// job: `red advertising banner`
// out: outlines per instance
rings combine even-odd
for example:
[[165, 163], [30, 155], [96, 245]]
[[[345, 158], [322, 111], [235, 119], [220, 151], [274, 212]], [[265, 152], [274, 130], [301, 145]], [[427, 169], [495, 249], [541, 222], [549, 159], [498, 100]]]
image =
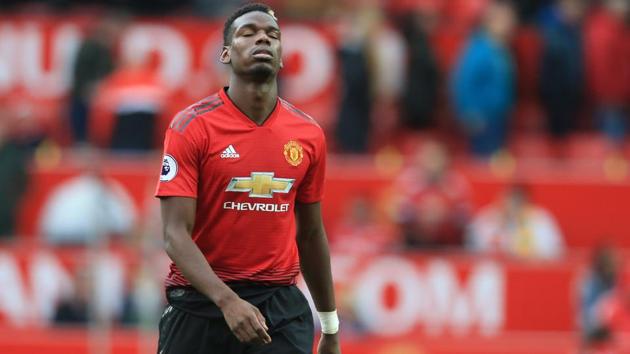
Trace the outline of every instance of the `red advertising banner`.
[[[347, 254], [332, 254], [339, 309], [343, 325], [345, 353], [403, 353], [408, 354], [445, 353], [570, 353], [577, 347], [576, 320], [576, 287], [583, 275], [585, 257], [573, 255], [561, 261], [532, 263], [452, 254], [436, 255], [404, 253], [378, 255], [369, 257]], [[110, 311], [117, 311], [116, 301], [129, 292], [141, 261], [151, 265], [151, 273], [157, 285], [166, 271], [166, 257], [159, 252], [153, 257], [125, 248], [115, 248], [98, 253], [85, 249], [58, 249], [22, 244], [0, 248], [0, 326], [4, 328], [0, 337], [0, 351], [15, 353], [35, 352], [48, 346], [63, 348], [73, 346], [72, 353], [87, 353], [91, 337], [84, 331], [52, 330], [50, 325], [56, 304], [70, 288], [77, 272], [89, 264], [95, 271], [93, 278], [98, 295], [98, 305]], [[114, 353], [138, 353], [140, 349], [154, 347], [155, 331], [141, 332], [125, 331], [114, 327], [110, 332]], [[25, 340], [29, 334], [37, 334], [37, 340]], [[154, 292], [161, 294], [160, 286], [156, 285]], [[66, 340], [59, 342], [62, 334]]]
[[[462, 255], [423, 255], [411, 253], [368, 256], [333, 253], [333, 266], [341, 315], [346, 333], [360, 335], [368, 334], [389, 337], [401, 337], [417, 333], [429, 336], [493, 336], [516, 331], [573, 331], [576, 326], [576, 283], [582, 275], [583, 258], [575, 256], [562, 261], [527, 263]], [[55, 305], [72, 288], [77, 272], [89, 265], [95, 270], [92, 276], [98, 294], [104, 298], [102, 305], [106, 311], [122, 311], [118, 303], [132, 288], [141, 264], [151, 264], [150, 278], [161, 295], [161, 282], [167, 271], [168, 258], [159, 250], [152, 256], [122, 247], [96, 253], [85, 249], [64, 249], [58, 250], [42, 247], [22, 246], [0, 248], [0, 278], [4, 284], [0, 291], [0, 323], [13, 326], [45, 326], [51, 321]]]
[[[525, 334], [504, 335], [491, 338], [476, 337], [456, 338], [441, 337], [437, 338], [429, 338], [417, 336], [393, 339], [378, 337], [365, 337], [358, 339], [342, 339], [341, 345], [343, 354], [542, 354], [579, 354], [579, 345], [575, 335], [571, 333], [527, 333]], [[47, 353], [52, 354], [89, 354], [98, 351], [113, 354], [143, 354], [156, 353], [157, 333], [132, 330], [115, 330], [95, 340], [88, 330], [64, 329], [3, 329], [0, 333], [0, 352], [15, 354]], [[623, 351], [608, 351], [600, 353], [619, 354], [628, 353]]]

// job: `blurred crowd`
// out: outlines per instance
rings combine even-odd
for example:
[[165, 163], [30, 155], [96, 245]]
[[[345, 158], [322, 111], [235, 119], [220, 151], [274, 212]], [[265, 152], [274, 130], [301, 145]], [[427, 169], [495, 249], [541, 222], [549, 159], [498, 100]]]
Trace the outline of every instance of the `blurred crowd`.
[[564, 238], [552, 214], [543, 207], [534, 203], [528, 185], [516, 183], [510, 185], [491, 203], [474, 212], [473, 207], [473, 192], [465, 177], [453, 168], [446, 146], [434, 141], [429, 141], [419, 146], [393, 182], [390, 189], [382, 194], [383, 203], [367, 200], [359, 195], [349, 206], [345, 221], [331, 232], [330, 240], [333, 251], [373, 254], [401, 250], [467, 250], [473, 253], [508, 256], [517, 259], [557, 259], [562, 256], [565, 250]]
[[[535, 1], [479, 0], [303, 1], [269, 1], [285, 19], [315, 18], [331, 25], [338, 34], [339, 100], [335, 122], [328, 130], [332, 151], [344, 153], [372, 153], [387, 144], [414, 133], [438, 134], [451, 146], [465, 146], [472, 156], [485, 160], [510, 146], [510, 138], [525, 127], [536, 126], [538, 136], [547, 135], [561, 153], [566, 141], [574, 132], [602, 132], [611, 151], [621, 150], [625, 142], [630, 98], [630, 5], [627, 0], [541, 0]], [[160, 57], [122, 58], [116, 54], [121, 36], [137, 16], [159, 15], [206, 16], [218, 21], [243, 1], [192, 0], [179, 2], [167, 1], [106, 2], [108, 11], [90, 26], [73, 62], [72, 79], [65, 119], [57, 123], [70, 126], [72, 142], [117, 150], [145, 151], [159, 149], [162, 134], [173, 112], [168, 105], [169, 91], [156, 72]], [[95, 2], [59, 1], [2, 2], [4, 8], [15, 13], [60, 12], [75, 8], [103, 7], [104, 2]]]
[[[477, 1], [426, 1], [407, 1], [403, 7], [391, 12], [389, 18], [374, 16], [369, 8], [357, 13], [352, 28], [358, 33], [344, 41], [340, 53], [344, 89], [338, 118], [337, 139], [341, 152], [366, 152], [387, 124], [379, 121], [388, 120], [387, 114], [393, 114], [399, 130], [426, 131], [446, 125], [449, 132], [467, 140], [468, 149], [473, 156], [487, 158], [508, 146], [510, 134], [516, 129], [518, 117], [527, 109], [527, 119], [540, 116], [550, 138], [560, 146], [572, 132], [601, 130], [608, 140], [612, 150], [624, 143], [630, 96], [630, 62], [628, 28], [629, 3], [624, 0], [589, 1], [583, 0], [563, 0], [543, 2]], [[540, 42], [536, 48], [530, 45], [534, 70], [527, 70], [516, 59], [516, 34], [533, 31]], [[450, 64], [438, 60], [440, 48], [436, 47], [436, 38], [446, 33], [467, 38]], [[396, 43], [387, 30], [398, 30], [404, 43]], [[387, 112], [393, 100], [399, 104], [398, 112]], [[527, 92], [529, 83], [534, 83], [533, 93]], [[528, 95], [535, 96], [528, 108]]]

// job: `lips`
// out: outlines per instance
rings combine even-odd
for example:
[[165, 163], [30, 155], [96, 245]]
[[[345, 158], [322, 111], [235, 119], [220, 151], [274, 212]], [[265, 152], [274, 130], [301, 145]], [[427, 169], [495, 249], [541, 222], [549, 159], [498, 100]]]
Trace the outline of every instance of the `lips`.
[[271, 59], [273, 58], [273, 54], [270, 50], [260, 48], [262, 49], [257, 49], [253, 51], [252, 55], [254, 58], [263, 59]]

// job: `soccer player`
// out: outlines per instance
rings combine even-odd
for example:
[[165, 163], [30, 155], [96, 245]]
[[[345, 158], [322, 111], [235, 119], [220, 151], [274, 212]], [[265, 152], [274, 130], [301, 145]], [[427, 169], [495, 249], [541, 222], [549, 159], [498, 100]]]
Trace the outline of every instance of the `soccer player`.
[[273, 11], [264, 4], [250, 4], [239, 9], [226, 20], [224, 28], [224, 45], [219, 60], [231, 68], [230, 86], [180, 112], [173, 120], [166, 133], [162, 171], [156, 194], [161, 200], [166, 252], [173, 261], [166, 281], [168, 305], [161, 319], [158, 352], [162, 354], [264, 354], [290, 354], [311, 353], [313, 346], [313, 324], [311, 311], [305, 298], [295, 285], [300, 268], [311, 293], [322, 324], [322, 335], [317, 349], [320, 354], [339, 354], [338, 327], [328, 246], [320, 211], [326, 156], [326, 146], [323, 132], [313, 119], [277, 96], [277, 75], [282, 66], [281, 32]]

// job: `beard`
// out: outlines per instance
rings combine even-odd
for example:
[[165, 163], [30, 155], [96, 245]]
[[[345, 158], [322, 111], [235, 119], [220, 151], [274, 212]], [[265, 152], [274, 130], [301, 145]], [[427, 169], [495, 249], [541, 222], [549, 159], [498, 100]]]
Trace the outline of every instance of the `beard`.
[[279, 69], [276, 66], [276, 62], [255, 62], [247, 67], [243, 67], [239, 68], [241, 70], [234, 70], [235, 74], [239, 76], [247, 78], [249, 80], [256, 82], [266, 82], [270, 80], [275, 78]]
[[263, 82], [267, 81], [271, 78], [274, 77], [276, 72], [272, 66], [263, 63], [259, 63], [254, 65], [247, 70], [245, 74], [249, 77], [255, 81], [259, 82]]

